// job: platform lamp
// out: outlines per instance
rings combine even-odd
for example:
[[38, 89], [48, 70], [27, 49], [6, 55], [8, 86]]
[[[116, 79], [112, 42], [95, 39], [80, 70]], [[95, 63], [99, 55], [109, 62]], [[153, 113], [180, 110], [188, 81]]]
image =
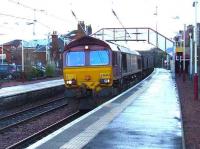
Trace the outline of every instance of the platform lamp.
[[49, 64], [49, 59], [50, 61], [49, 54], [49, 44], [50, 32], [45, 35], [47, 35], [47, 39], [46, 50], [45, 48], [46, 52], [46, 65]]
[[23, 44], [23, 40], [21, 40], [21, 44], [22, 54], [22, 72], [24, 72], [24, 51]]
[[158, 6], [156, 4], [156, 10], [154, 14], [152, 14], [156, 16], [156, 49], [158, 46]]
[[2, 49], [1, 53], [2, 51], [1, 55], [2, 53], [1, 58], [2, 60], [1, 64], [3, 64], [3, 56], [4, 52], [3, 47], [3, 42], [2, 44]]
[[195, 17], [194, 32], [194, 100], [198, 100], [198, 80], [197, 65], [197, 6], [198, 2], [197, 0], [193, 2], [193, 7], [195, 7]]
[[183, 81], [187, 80], [186, 79], [186, 75], [185, 72], [186, 74], [185, 69], [185, 60], [186, 62], [185, 57], [185, 42], [186, 34], [185, 36], [186, 32], [186, 24], [184, 24], [184, 28], [183, 37]]
[[193, 65], [192, 67], [193, 59], [193, 45], [192, 32], [189, 32], [190, 42], [190, 80], [192, 80], [193, 70]]
[[24, 67], [24, 53], [23, 40], [21, 40], [21, 44], [22, 54], [21, 52], [22, 56], [22, 75], [21, 73], [22, 77], [22, 82], [26, 81], [25, 80], [25, 76]]

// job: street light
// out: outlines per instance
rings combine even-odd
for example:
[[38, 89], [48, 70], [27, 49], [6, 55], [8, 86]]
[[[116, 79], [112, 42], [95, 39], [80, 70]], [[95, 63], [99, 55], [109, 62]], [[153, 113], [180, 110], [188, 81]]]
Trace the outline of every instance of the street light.
[[23, 40], [21, 40], [21, 44], [22, 52], [22, 73], [24, 73], [24, 53]]
[[157, 16], [156, 17], [156, 47], [158, 47], [158, 28], [157, 30], [158, 26], [157, 28], [158, 24], [158, 6], [156, 6], [156, 11], [153, 15]]
[[193, 55], [193, 43], [192, 34], [190, 31], [189, 35], [190, 39], [190, 80], [192, 80], [192, 75], [193, 71], [192, 67], [193, 59], [192, 61]]
[[46, 51], [46, 65], [49, 64], [49, 59], [50, 61], [49, 54], [49, 39], [50, 33], [47, 34], [47, 38]]
[[186, 24], [184, 24], [184, 28], [183, 37], [183, 80], [184, 82], [186, 78], [185, 73], [185, 44], [186, 34], [185, 36], [186, 32]]
[[4, 54], [3, 47], [3, 42], [2, 45], [2, 52], [1, 50], [2, 54], [1, 53], [2, 65], [3, 63], [3, 52]]
[[157, 27], [158, 21], [157, 23], [158, 19], [157, 21], [158, 13], [158, 6], [156, 6], [156, 10], [154, 14], [152, 14], [156, 16], [156, 33], [157, 31]]
[[198, 2], [196, 1], [193, 2], [193, 7], [195, 7], [195, 18], [194, 33], [194, 99], [197, 100], [198, 100], [198, 80], [197, 65], [197, 6]]

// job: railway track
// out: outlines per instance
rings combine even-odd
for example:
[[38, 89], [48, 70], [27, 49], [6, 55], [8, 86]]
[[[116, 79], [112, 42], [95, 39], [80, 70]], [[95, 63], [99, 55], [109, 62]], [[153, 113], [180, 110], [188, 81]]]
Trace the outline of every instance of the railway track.
[[10, 149], [23, 148], [27, 147], [30, 143], [31, 144], [47, 135], [61, 127], [83, 115], [84, 114], [86, 113], [82, 111], [83, 112], [78, 111], [61, 120], [55, 123], [44, 129], [39, 131], [28, 137], [12, 145], [7, 147], [6, 149]]
[[20, 147], [15, 147], [18, 146], [24, 146], [24, 141], [26, 145], [27, 143], [27, 139], [29, 143], [30, 142], [34, 141], [34, 136], [36, 139], [41, 138], [38, 136], [46, 136], [49, 130], [49, 132], [54, 131], [64, 125], [66, 125], [67, 121], [69, 122], [76, 118], [78, 114], [76, 114], [78, 109], [77, 110], [78, 106], [77, 107], [78, 102], [75, 100], [70, 100], [70, 101], [62, 96], [52, 98], [43, 102], [42, 98], [40, 104], [36, 103], [37, 104], [31, 103], [30, 106], [21, 107], [23, 110], [16, 109], [16, 112], [13, 112], [15, 110], [10, 110], [13, 111], [5, 115], [7, 116], [0, 115], [0, 148], [22, 148]]
[[[48, 135], [49, 134], [50, 134], [56, 130], [57, 130], [63, 126], [67, 125], [67, 124], [83, 115], [88, 112], [87, 110], [85, 111], [78, 111], [62, 119], [47, 127], [25, 138], [24, 139], [17, 142], [5, 148], [8, 149], [25, 148], [44, 137]], [[100, 101], [103, 102], [98, 104], [101, 104], [106, 101], [110, 99], [110, 96], [109, 98], [105, 98], [102, 100]]]
[[8, 129], [9, 129], [18, 125], [26, 122], [30, 120], [32, 120], [40, 116], [49, 113], [47, 112], [51, 112], [59, 108], [61, 108], [68, 105], [68, 102], [63, 98], [59, 98], [55, 100], [47, 103], [32, 107], [25, 110], [24, 110], [11, 114], [5, 116], [0, 118], [0, 134]]

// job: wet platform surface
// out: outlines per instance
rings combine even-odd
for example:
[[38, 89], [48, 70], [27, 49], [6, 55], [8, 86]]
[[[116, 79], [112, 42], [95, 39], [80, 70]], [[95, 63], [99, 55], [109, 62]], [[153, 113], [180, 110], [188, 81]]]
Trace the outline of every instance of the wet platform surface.
[[82, 117], [76, 120], [53, 133], [32, 145], [28, 148], [51, 149], [59, 148], [62, 149], [72, 149], [76, 148], [93, 149], [141, 149], [177, 149], [184, 148], [180, 111], [179, 100], [174, 80], [172, 78], [170, 71], [162, 69], [156, 69], [152, 75], [148, 78], [129, 90], [90, 112]]
[[58, 80], [53, 80], [45, 81], [37, 83], [29, 84], [19, 85], [15, 86], [7, 87], [0, 88], [0, 98], [3, 97], [15, 95], [24, 93], [34, 91], [43, 89], [57, 86], [62, 85], [64, 85], [64, 83], [63, 79], [56, 79]]

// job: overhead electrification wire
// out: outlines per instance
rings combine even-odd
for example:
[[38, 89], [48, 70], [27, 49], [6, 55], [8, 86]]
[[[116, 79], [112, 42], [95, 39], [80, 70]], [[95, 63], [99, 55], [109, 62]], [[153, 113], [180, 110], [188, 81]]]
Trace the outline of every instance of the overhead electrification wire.
[[53, 14], [48, 13], [46, 10], [42, 9], [37, 9], [32, 7], [19, 2], [15, 0], [7, 0], [10, 2], [20, 6], [24, 8], [29, 9], [33, 11], [41, 13], [45, 15], [56, 19], [62, 21], [66, 22], [68, 20], [59, 17]]
[[75, 19], [78, 23], [80, 26], [82, 30], [85, 34], [86, 36], [86, 32], [84, 28], [80, 22], [79, 23], [78, 19], [75, 14], [74, 11], [71, 10], [71, 12]]
[[131, 36], [130, 35], [122, 23], [114, 10], [112, 8], [112, 11], [113, 15], [114, 15], [120, 24], [125, 30], [125, 31], [128, 35], [131, 39]]
[[15, 16], [10, 14], [0, 13], [0, 15], [8, 17], [10, 17], [23, 20], [27, 20], [32, 21], [33, 19], [26, 18], [22, 17]]
[[7, 0], [10, 2], [14, 3], [23, 7], [26, 8], [30, 9], [34, 11], [35, 9], [27, 5], [25, 5], [21, 3], [14, 0]]
[[[18, 19], [22, 20], [33, 21], [33, 19], [21, 17], [9, 14], [1, 13], [0, 12], [0, 16], [4, 16]], [[45, 27], [50, 29], [51, 28], [47, 25], [39, 21], [36, 21], [36, 22]], [[34, 23], [32, 22], [27, 22], [26, 21], [27, 25], [30, 25]]]
[[6, 16], [13, 17], [19, 19], [29, 20], [29, 21], [31, 20], [32, 22], [27, 22], [27, 25], [33, 25], [33, 35], [35, 35], [35, 24], [37, 23], [49, 29], [51, 28], [47, 25], [37, 20], [36, 19], [36, 11], [42, 13], [43, 13], [46, 15], [47, 15], [46, 11], [45, 13], [44, 12], [44, 10], [37, 9], [32, 7], [19, 2], [15, 0], [9, 0], [7, 1], [13, 3], [22, 7], [30, 10], [34, 12], [34, 17], [33, 19], [29, 19], [16, 16], [12, 15], [8, 15]]

